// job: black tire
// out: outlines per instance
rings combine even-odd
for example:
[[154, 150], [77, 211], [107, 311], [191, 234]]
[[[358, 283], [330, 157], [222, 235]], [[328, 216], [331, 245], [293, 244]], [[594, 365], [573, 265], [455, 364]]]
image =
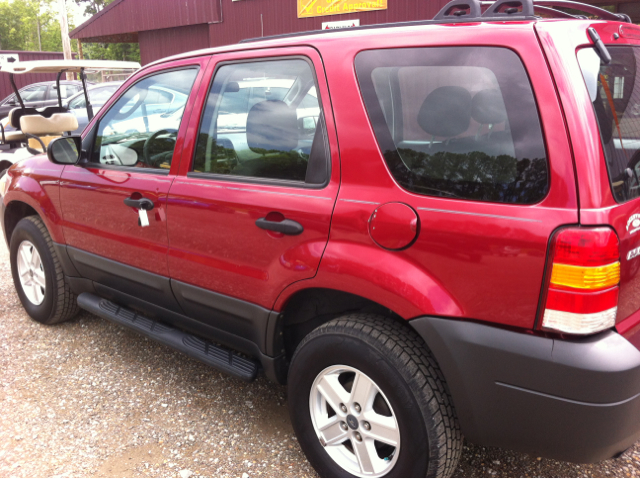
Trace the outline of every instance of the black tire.
[[[37, 216], [29, 216], [18, 222], [12, 234], [10, 244], [10, 260], [13, 279], [16, 290], [23, 306], [31, 318], [43, 324], [53, 325], [70, 319], [78, 313], [77, 297], [71, 290], [66, 282], [59, 259], [54, 249], [52, 240], [42, 220]], [[26, 240], [31, 242], [37, 250], [41, 258], [45, 276], [45, 289], [44, 300], [38, 306], [29, 300], [23, 289], [19, 278], [17, 260], [19, 245]]]
[[400, 449], [394, 466], [385, 476], [390, 477], [450, 477], [454, 472], [462, 451], [462, 436], [450, 396], [440, 369], [421, 338], [410, 328], [383, 317], [367, 314], [352, 314], [331, 321], [318, 327], [303, 339], [293, 356], [288, 377], [288, 394], [291, 420], [299, 442], [309, 461], [322, 477], [353, 477], [328, 455], [314, 428], [310, 411], [310, 392], [316, 377], [329, 366], [343, 365], [357, 369], [374, 381], [386, 397], [395, 415], [400, 433]]

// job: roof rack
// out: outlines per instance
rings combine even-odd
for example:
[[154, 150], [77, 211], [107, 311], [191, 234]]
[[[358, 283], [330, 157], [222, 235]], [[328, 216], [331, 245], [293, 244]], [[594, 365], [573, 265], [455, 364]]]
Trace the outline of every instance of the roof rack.
[[[613, 13], [595, 6], [572, 0], [503, 0], [491, 1], [469, 0], [452, 0], [443, 7], [432, 20], [423, 20], [361, 26], [348, 29], [351, 30], [362, 30], [451, 23], [536, 20], [540, 18], [536, 13], [552, 15], [556, 18], [579, 19], [587, 19], [591, 17], [596, 17], [603, 20], [632, 23], [630, 17], [625, 14]], [[325, 35], [342, 31], [339, 29], [332, 29], [330, 30], [318, 30], [275, 35], [262, 37], [243, 39], [238, 43], [244, 43], [311, 35]], [[585, 16], [568, 13], [555, 8], [566, 8], [584, 12]], [[482, 7], [488, 7], [483, 14]]]
[[[593, 15], [603, 20], [616, 21], [631, 23], [630, 17], [625, 14], [616, 14], [595, 6], [572, 0], [498, 0], [494, 2], [474, 0], [452, 0], [440, 10], [433, 20], [445, 20], [459, 22], [495, 21], [531, 19], [535, 19], [535, 12], [551, 14], [558, 18], [565, 18], [586, 19]], [[583, 12], [587, 15], [576, 15], [554, 9], [554, 7], [567, 8]], [[483, 6], [489, 6], [484, 13], [480, 13]]]

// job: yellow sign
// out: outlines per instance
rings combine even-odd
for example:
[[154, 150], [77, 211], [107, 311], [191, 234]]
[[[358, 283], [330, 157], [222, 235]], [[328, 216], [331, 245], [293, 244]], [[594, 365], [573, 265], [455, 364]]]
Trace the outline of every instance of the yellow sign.
[[387, 0], [371, 0], [367, 1], [361, 0], [298, 0], [298, 18], [305, 18], [310, 17], [334, 15], [387, 9]]

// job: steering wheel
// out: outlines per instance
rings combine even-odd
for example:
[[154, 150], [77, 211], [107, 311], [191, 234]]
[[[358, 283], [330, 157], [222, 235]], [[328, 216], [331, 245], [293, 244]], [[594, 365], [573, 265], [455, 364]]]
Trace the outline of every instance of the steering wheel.
[[155, 168], [158, 167], [151, 158], [150, 155], [150, 146], [160, 135], [167, 134], [177, 134], [177, 129], [162, 129], [152, 134], [149, 138], [147, 138], [143, 146], [143, 162], [150, 167]]

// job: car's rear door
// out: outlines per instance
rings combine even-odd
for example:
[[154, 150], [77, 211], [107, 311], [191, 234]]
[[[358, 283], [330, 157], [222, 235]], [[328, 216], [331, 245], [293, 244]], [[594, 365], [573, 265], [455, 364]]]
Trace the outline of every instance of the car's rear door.
[[[165, 64], [149, 69], [128, 84], [103, 110], [85, 136], [83, 146], [88, 152], [87, 162], [81, 165], [66, 167], [61, 179], [60, 198], [63, 214], [63, 229], [70, 256], [81, 275], [92, 280], [102, 287], [110, 288], [170, 309], [178, 309], [169, 286], [167, 256], [166, 196], [177, 172], [177, 160], [180, 156], [192, 106], [196, 99], [189, 93], [199, 85], [208, 57], [173, 62], [169, 69]], [[144, 113], [145, 102], [150, 88], [158, 85], [180, 92], [185, 102], [179, 113], [170, 118], [156, 119], [147, 117]], [[139, 213], [139, 208], [151, 208], [144, 213]]]
[[169, 266], [174, 293], [185, 311], [192, 317], [260, 343], [256, 336], [280, 292], [292, 283], [315, 275], [329, 235], [330, 222], [339, 184], [339, 162], [329, 96], [321, 60], [317, 52], [311, 48], [298, 47], [216, 55], [212, 61], [212, 81], [202, 85], [203, 111], [192, 114], [187, 144], [183, 152], [180, 175], [173, 184], [168, 198]]

